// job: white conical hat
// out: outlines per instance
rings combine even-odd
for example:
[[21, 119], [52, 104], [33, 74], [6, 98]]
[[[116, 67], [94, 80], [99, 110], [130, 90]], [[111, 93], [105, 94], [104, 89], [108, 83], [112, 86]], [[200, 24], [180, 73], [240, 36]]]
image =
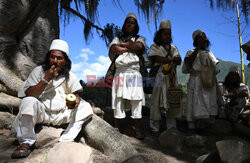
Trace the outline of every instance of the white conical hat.
[[52, 50], [59, 50], [66, 53], [67, 57], [69, 54], [69, 48], [67, 42], [63, 40], [57, 39], [53, 40], [52, 42], [49, 50], [51, 51]]
[[131, 17], [135, 19], [137, 21], [138, 21], [136, 15], [133, 13], [128, 13], [125, 19], [126, 21], [126, 19]]
[[159, 27], [159, 30], [164, 29], [171, 29], [171, 24], [170, 20], [162, 20]]

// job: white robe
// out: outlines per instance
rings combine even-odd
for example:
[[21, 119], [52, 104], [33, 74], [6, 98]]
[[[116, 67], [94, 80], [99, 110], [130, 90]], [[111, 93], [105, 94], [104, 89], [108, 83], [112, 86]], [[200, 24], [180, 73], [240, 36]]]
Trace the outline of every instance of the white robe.
[[[188, 121], [192, 121], [195, 119], [205, 118], [209, 118], [210, 115], [217, 115], [218, 113], [217, 98], [216, 90], [216, 86], [215, 84], [212, 88], [206, 89], [203, 88], [200, 75], [201, 71], [201, 64], [200, 62], [214, 65], [216, 67], [216, 65], [219, 61], [215, 58], [211, 51], [205, 50], [201, 51], [199, 51], [192, 65], [189, 65], [191, 64], [185, 62], [183, 63], [182, 72], [186, 74], [190, 74], [190, 76], [189, 80], [187, 84], [187, 108], [186, 113], [187, 119]], [[193, 50], [189, 50], [186, 55], [186, 57], [188, 57], [195, 51]], [[220, 71], [216, 68], [216, 72], [218, 73]], [[209, 60], [213, 62], [211, 62], [207, 61]], [[201, 56], [201, 61], [200, 59]]]
[[[137, 100], [142, 101], [143, 106], [145, 103], [145, 99], [143, 89], [143, 85], [142, 76], [139, 71], [140, 70], [139, 61], [139, 57], [134, 53], [128, 52], [126, 52], [118, 56], [115, 62], [116, 70], [114, 77], [112, 89], [112, 109], [118, 109], [115, 107], [119, 104], [117, 99], [133, 100]], [[115, 37], [112, 41], [109, 46], [110, 47], [113, 45], [122, 43], [122, 41], [117, 37]], [[135, 42], [140, 42], [146, 47], [145, 43], [145, 39], [142, 37], [137, 38], [135, 41], [135, 37], [130, 40]], [[112, 54], [110, 55], [114, 55], [116, 54]]]
[[[156, 78], [160, 79], [162, 81], [158, 83], [154, 83], [154, 86], [151, 99], [152, 103], [150, 111], [151, 111], [150, 118], [152, 120], [161, 120], [160, 106], [166, 110], [170, 109], [169, 108], [169, 106], [167, 96], [167, 89], [169, 88], [170, 84], [169, 75], [166, 75], [162, 73], [164, 64], [155, 62], [154, 65], [155, 66], [161, 65], [156, 76]], [[171, 46], [171, 54], [172, 55], [168, 55], [168, 52], [163, 46], [158, 46], [155, 44], [154, 44], [150, 46], [149, 57], [155, 56], [159, 56], [164, 57], [168, 56], [168, 58], [173, 57], [181, 57], [178, 50], [176, 46], [172, 45]], [[178, 83], [177, 78], [175, 84], [177, 87]]]
[[[19, 112], [13, 124], [13, 131], [16, 131], [17, 125], [18, 127], [18, 122], [22, 115], [31, 115], [33, 118], [34, 124], [39, 123], [46, 123], [55, 125], [59, 125], [63, 123], [74, 122], [80, 121], [84, 119], [93, 113], [92, 109], [89, 103], [81, 99], [80, 103], [78, 108], [70, 109], [67, 108], [65, 98], [66, 98], [66, 94], [62, 84], [65, 80], [64, 76], [57, 79], [51, 80], [39, 97], [36, 99], [33, 97], [26, 97], [25, 91], [30, 87], [38, 84], [44, 76], [45, 74], [42, 68], [42, 66], [38, 66], [31, 72], [28, 78], [22, 85], [19, 89], [18, 94], [19, 97], [24, 97], [19, 108]], [[81, 91], [82, 87], [76, 78], [74, 74], [70, 72], [68, 81], [66, 82], [68, 87], [71, 92]]]

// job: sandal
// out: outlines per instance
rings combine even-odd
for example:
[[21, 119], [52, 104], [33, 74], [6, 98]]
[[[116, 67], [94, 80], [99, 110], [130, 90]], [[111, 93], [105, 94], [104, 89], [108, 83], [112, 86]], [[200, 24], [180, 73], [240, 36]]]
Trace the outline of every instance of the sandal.
[[28, 143], [24, 143], [20, 145], [14, 150], [14, 151], [11, 156], [11, 158], [24, 158], [28, 156], [29, 156], [29, 155], [31, 152], [31, 147]]

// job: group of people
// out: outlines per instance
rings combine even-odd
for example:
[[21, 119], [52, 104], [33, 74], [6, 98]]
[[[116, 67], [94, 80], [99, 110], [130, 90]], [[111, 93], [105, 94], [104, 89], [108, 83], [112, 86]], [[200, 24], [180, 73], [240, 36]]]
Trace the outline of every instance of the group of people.
[[[27, 157], [30, 153], [36, 141], [36, 137], [34, 129], [35, 124], [42, 123], [57, 125], [65, 123], [70, 123], [58, 141], [64, 142], [73, 141], [79, 133], [82, 128], [83, 123], [86, 122], [93, 113], [91, 106], [78, 95], [82, 88], [79, 82], [71, 71], [71, 62], [69, 58], [69, 48], [67, 42], [55, 38], [52, 42], [45, 61], [42, 65], [37, 67], [32, 71], [27, 79], [19, 89], [18, 96], [23, 98], [19, 108], [19, 112], [13, 124], [12, 130], [17, 133], [17, 138], [20, 145], [16, 148], [12, 154], [12, 158], [18, 158]], [[115, 37], [109, 45], [109, 56], [115, 68], [114, 78], [112, 86], [112, 107], [114, 115], [114, 125], [117, 130], [121, 131], [121, 122], [126, 116], [127, 109], [131, 109], [131, 117], [134, 121], [135, 138], [144, 139], [144, 135], [140, 128], [140, 121], [142, 118], [142, 107], [145, 103], [145, 97], [143, 87], [143, 68], [145, 70], [143, 57], [146, 51], [146, 47], [145, 38], [138, 35], [139, 29], [138, 21], [135, 14], [129, 13], [126, 17], [122, 29], [122, 34]], [[240, 80], [239, 72], [231, 70], [223, 83], [219, 84], [220, 90], [216, 81], [211, 80], [212, 84], [208, 88], [204, 87], [203, 81], [200, 74], [203, 72], [204, 65], [213, 70], [212, 74], [209, 78], [213, 78], [220, 71], [215, 67], [218, 62], [210, 50], [208, 50], [210, 43], [204, 32], [200, 30], [196, 30], [193, 34], [193, 44], [196, 49], [188, 51], [185, 57], [182, 69], [183, 73], [191, 74], [187, 86], [188, 90], [186, 111], [190, 129], [195, 128], [195, 120], [203, 118], [211, 118], [217, 116], [218, 112], [218, 107], [235, 107], [237, 111], [244, 105], [241, 100], [248, 98], [248, 89]], [[176, 46], [172, 45], [172, 39], [171, 22], [168, 20], [162, 20], [154, 38], [154, 43], [150, 48], [148, 57], [152, 62], [152, 68], [155, 72], [155, 78], [161, 79], [161, 85], [153, 85], [150, 113], [150, 126], [153, 133], [159, 133], [160, 129], [161, 112], [163, 109], [166, 113], [166, 121], [167, 129], [176, 128], [176, 119], [180, 114], [180, 110], [173, 109], [168, 100], [169, 92], [169, 87], [178, 88], [176, 66], [181, 64], [182, 61], [181, 56]], [[76, 102], [72, 104], [66, 103], [65, 98], [70, 92], [76, 96]], [[236, 111], [228, 112], [225, 113], [235, 119], [234, 115]], [[218, 98], [221, 103], [218, 105]]]
[[[188, 127], [191, 131], [198, 127], [196, 121], [200, 119], [215, 119], [215, 117], [224, 113], [224, 116], [235, 121], [238, 117], [235, 115], [239, 115], [239, 109], [244, 107], [248, 98], [248, 87], [241, 82], [239, 71], [232, 67], [224, 82], [217, 83], [216, 74], [220, 71], [216, 66], [219, 62], [209, 49], [210, 43], [205, 33], [201, 30], [195, 30], [192, 35], [194, 49], [188, 51], [183, 61], [182, 72], [190, 75], [187, 85], [187, 95], [186, 116], [188, 123]], [[144, 62], [143, 56], [146, 49], [145, 38], [138, 35], [139, 27], [136, 15], [130, 12], [126, 17], [122, 29], [122, 34], [114, 38], [109, 47], [109, 56], [113, 64], [115, 64], [115, 71], [112, 89], [112, 108], [114, 111], [114, 125], [119, 131], [121, 120], [125, 118], [126, 110], [131, 109], [131, 117], [134, 121], [135, 137], [139, 139], [144, 139], [144, 134], [140, 131], [139, 123], [142, 116], [142, 106], [145, 102], [143, 87], [144, 76], [141, 62]], [[172, 45], [171, 21], [167, 20], [162, 20], [153, 40], [155, 42], [150, 47], [148, 57], [150, 61], [154, 76], [155, 80], [151, 97], [150, 116], [150, 126], [151, 132], [155, 135], [159, 135], [160, 129], [160, 122], [162, 118], [162, 111], [166, 113], [166, 123], [167, 129], [176, 128], [176, 120], [181, 114], [180, 108], [173, 108], [170, 104], [169, 94], [171, 96], [170, 88], [178, 88], [178, 83], [177, 79], [176, 66], [181, 64], [182, 61], [181, 56], [176, 46]], [[131, 83], [137, 83], [141, 83], [131, 87]], [[157, 85], [157, 79], [162, 81]], [[225, 112], [220, 112], [217, 110], [224, 110]]]

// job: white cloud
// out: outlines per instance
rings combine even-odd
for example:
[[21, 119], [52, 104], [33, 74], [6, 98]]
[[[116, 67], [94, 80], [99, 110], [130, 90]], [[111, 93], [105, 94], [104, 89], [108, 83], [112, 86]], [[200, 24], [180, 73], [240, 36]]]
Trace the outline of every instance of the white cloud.
[[83, 67], [84, 63], [82, 62], [81, 62], [74, 64], [73, 62], [72, 65], [71, 71], [76, 72], [78, 71], [79, 73], [79, 70]]
[[88, 54], [87, 53], [83, 53], [81, 54], [75, 58], [79, 58], [79, 57], [83, 58], [83, 62], [87, 62], [89, 58], [88, 59]]
[[109, 58], [102, 55], [99, 56], [96, 60], [96, 62], [90, 63], [88, 61], [88, 54], [94, 54], [94, 52], [89, 49], [82, 49], [81, 52], [84, 52], [77, 56], [78, 59], [80, 57], [84, 59], [82, 62], [72, 63], [72, 71], [76, 76], [78, 80], [82, 80], [86, 82], [87, 82], [87, 75], [95, 75], [96, 78], [105, 76], [106, 73], [109, 66], [111, 62]]
[[82, 50], [81, 48], [81, 52], [89, 54], [93, 55], [91, 54], [95, 54], [94, 51], [90, 50], [92, 49], [87, 48], [83, 48]]

